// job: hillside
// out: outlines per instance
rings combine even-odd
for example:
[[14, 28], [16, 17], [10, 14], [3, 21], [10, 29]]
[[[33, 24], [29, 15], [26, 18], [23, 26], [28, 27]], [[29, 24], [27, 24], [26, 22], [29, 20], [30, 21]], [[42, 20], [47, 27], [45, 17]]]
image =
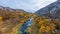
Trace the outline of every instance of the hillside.
[[17, 32], [20, 27], [21, 30], [22, 23], [23, 25], [25, 21], [29, 20], [29, 19], [31, 15], [30, 13], [26, 12], [23, 10], [18, 9], [14, 9], [7, 7], [0, 6], [0, 34], [17, 34], [19, 32]]
[[[60, 0], [59, 0], [55, 2], [54, 2], [47, 6], [43, 8], [36, 11], [35, 14], [39, 15], [40, 16], [44, 16], [42, 15], [46, 16], [51, 15], [54, 17], [58, 17], [60, 15], [57, 13], [60, 9]], [[58, 11], [58, 9], [59, 9], [59, 10]], [[59, 11], [59, 13], [60, 13], [60, 12]]]

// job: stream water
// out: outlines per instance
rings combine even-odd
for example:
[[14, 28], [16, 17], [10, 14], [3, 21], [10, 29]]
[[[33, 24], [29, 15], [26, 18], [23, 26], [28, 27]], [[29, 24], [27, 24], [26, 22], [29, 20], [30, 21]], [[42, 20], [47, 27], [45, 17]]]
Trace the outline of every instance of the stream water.
[[34, 18], [31, 18], [25, 22], [22, 26], [21, 30], [20, 30], [23, 34], [27, 33], [25, 31], [29, 25], [30, 26], [31, 26], [33, 19]]

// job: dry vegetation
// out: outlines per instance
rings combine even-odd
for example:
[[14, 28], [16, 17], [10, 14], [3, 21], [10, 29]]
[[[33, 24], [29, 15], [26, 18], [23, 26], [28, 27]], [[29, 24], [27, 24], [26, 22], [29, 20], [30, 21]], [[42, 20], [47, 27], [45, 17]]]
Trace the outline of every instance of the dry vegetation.
[[59, 34], [60, 30], [59, 32], [60, 28], [60, 19], [52, 19], [50, 20], [44, 16], [40, 17], [36, 16], [38, 15], [28, 13], [23, 11], [10, 9], [0, 9], [0, 34], [17, 34], [19, 29], [20, 27], [21, 29], [22, 23], [23, 25], [25, 21], [29, 19], [31, 18], [29, 17], [33, 17], [33, 21], [32, 25], [28, 27], [26, 32], [30, 32], [30, 34], [57, 34], [57, 31]]
[[34, 17], [35, 19], [34, 18], [33, 23], [31, 27], [32, 31], [31, 29], [31, 34], [60, 34], [60, 30], [59, 32], [60, 28], [60, 19], [50, 19], [52, 20], [47, 19], [44, 15], [43, 17], [39, 17], [38, 19], [38, 17]]
[[0, 9], [0, 34], [17, 34], [18, 33], [18, 29], [21, 28], [22, 24], [27, 20], [28, 20], [31, 15], [28, 13], [21, 10], [17, 10], [13, 9], [15, 10], [11, 9], [12, 10], [8, 9]]

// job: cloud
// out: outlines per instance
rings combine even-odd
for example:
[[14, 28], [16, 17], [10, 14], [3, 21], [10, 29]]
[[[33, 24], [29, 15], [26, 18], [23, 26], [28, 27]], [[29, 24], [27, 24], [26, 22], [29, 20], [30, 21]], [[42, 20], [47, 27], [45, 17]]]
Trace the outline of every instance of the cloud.
[[0, 0], [0, 5], [3, 5], [4, 6], [13, 8], [18, 9], [22, 9], [26, 11], [34, 13], [35, 11], [44, 7], [48, 5], [53, 2], [58, 1], [56, 0], [51, 1], [53, 0]]
[[32, 12], [34, 13], [35, 11], [48, 5], [58, 0], [52, 0], [54, 1], [50, 0], [25, 0], [27, 1], [23, 1], [26, 5], [21, 4], [23, 5], [21, 6], [24, 6], [23, 8], [23, 10], [25, 6], [25, 9], [27, 9], [27, 11]]

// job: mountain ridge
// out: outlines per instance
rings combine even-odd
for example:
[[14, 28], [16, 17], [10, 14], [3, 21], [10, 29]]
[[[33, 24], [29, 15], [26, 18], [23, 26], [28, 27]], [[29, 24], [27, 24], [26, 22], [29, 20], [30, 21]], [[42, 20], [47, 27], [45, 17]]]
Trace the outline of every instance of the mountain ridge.
[[44, 15], [48, 15], [49, 13], [53, 15], [54, 17], [54, 15], [56, 11], [56, 10], [60, 9], [60, 0], [59, 0], [55, 2], [54, 2], [47, 6], [41, 9], [37, 10], [34, 14], [36, 14], [40, 16]]

